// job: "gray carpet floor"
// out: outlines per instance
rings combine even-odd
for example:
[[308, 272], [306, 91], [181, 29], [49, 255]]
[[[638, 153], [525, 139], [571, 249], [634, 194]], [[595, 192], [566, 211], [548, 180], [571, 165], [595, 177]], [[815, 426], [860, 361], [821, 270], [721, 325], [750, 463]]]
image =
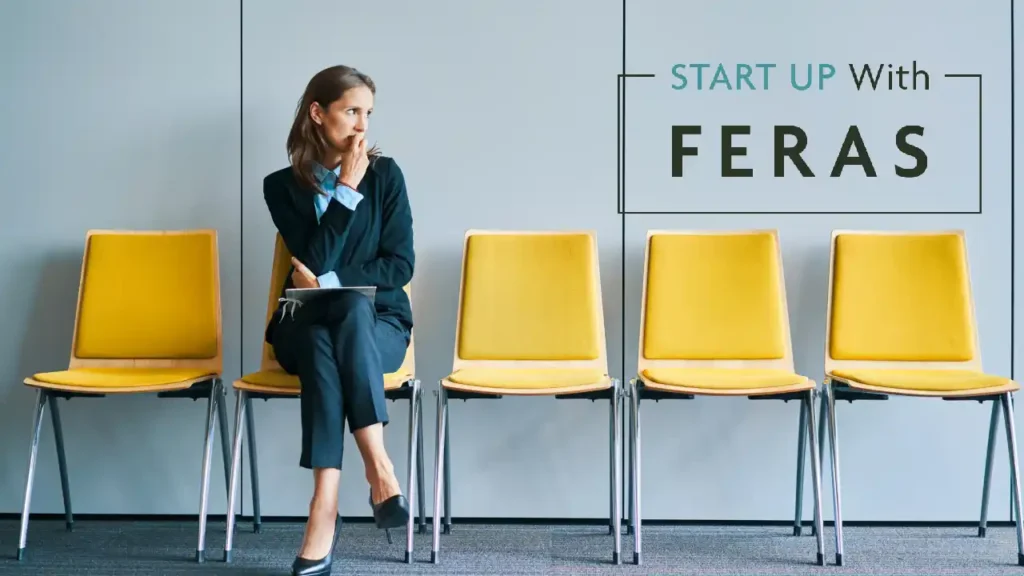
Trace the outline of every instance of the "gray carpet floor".
[[[1024, 568], [1018, 567], [1014, 528], [989, 527], [988, 538], [979, 539], [974, 528], [844, 528], [845, 566], [834, 567], [833, 531], [826, 527], [826, 567], [815, 566], [815, 539], [807, 533], [795, 538], [788, 527], [645, 527], [643, 565], [632, 566], [633, 538], [622, 535], [623, 565], [610, 564], [613, 540], [605, 528], [584, 526], [455, 525], [451, 534], [442, 535], [440, 565], [430, 564], [431, 534], [416, 534], [413, 565], [404, 564], [404, 533], [393, 535], [395, 544], [389, 545], [383, 533], [367, 523], [346, 523], [341, 534], [334, 574], [425, 574], [520, 575], [603, 574], [757, 575], [761, 574], [934, 575], [1024, 574]], [[216, 574], [233, 575], [286, 575], [302, 535], [302, 524], [267, 523], [260, 534], [251, 533], [251, 524], [240, 524], [232, 564], [222, 563], [224, 522], [211, 523], [207, 541], [208, 559], [203, 565], [193, 561], [198, 528], [194, 522], [169, 522], [77, 521], [73, 533], [66, 532], [62, 521], [34, 520], [30, 526], [27, 559], [16, 562], [18, 521], [4, 520], [0, 522], [0, 575], [26, 574], [95, 576]]]

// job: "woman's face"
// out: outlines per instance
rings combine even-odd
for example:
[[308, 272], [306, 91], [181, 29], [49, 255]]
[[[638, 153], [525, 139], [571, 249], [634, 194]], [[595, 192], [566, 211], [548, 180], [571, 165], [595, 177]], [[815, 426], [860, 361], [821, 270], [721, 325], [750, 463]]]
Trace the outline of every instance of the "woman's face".
[[320, 126], [325, 138], [334, 149], [340, 152], [347, 150], [351, 145], [355, 136], [365, 134], [368, 128], [369, 117], [372, 112], [374, 100], [373, 94], [365, 85], [346, 90], [339, 99], [331, 103], [325, 111], [317, 102], [313, 104], [310, 111], [312, 119]]

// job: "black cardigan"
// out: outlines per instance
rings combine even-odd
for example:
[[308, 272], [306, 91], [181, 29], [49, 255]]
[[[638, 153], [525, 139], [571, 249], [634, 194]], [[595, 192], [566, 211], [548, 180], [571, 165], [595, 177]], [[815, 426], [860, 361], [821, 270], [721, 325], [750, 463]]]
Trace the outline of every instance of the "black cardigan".
[[[395, 161], [387, 156], [373, 159], [357, 189], [364, 196], [354, 211], [332, 199], [318, 224], [314, 204], [314, 191], [300, 184], [290, 166], [270, 174], [264, 178], [264, 197], [272, 219], [290, 252], [317, 277], [333, 270], [343, 286], [376, 286], [375, 308], [379, 316], [409, 333], [413, 324], [410, 301], [403, 288], [412, 280], [415, 262], [412, 215], [403, 173]], [[266, 340], [271, 343], [271, 331], [282, 313], [279, 307], [267, 327]], [[290, 272], [284, 288], [292, 287]]]

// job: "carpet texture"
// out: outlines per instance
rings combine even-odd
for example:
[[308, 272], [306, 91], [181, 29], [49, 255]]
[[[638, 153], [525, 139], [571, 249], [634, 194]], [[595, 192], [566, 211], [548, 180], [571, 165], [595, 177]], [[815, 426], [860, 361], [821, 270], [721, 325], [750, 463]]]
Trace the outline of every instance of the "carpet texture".
[[[989, 527], [987, 539], [978, 538], [974, 528], [845, 528], [844, 567], [834, 567], [833, 530], [826, 528], [826, 567], [815, 566], [815, 539], [807, 533], [795, 538], [788, 527], [645, 527], [642, 566], [632, 565], [633, 537], [622, 535], [623, 565], [611, 565], [613, 538], [598, 526], [453, 525], [452, 533], [441, 537], [440, 565], [430, 564], [431, 534], [416, 534], [413, 565], [403, 563], [405, 532], [393, 533], [394, 544], [388, 545], [384, 534], [367, 523], [346, 523], [341, 536], [333, 574], [538, 575], [583, 574], [735, 575], [786, 574], [956, 575], [1023, 574], [1024, 568], [1018, 567], [1014, 528]], [[240, 523], [232, 564], [222, 563], [224, 525], [222, 521], [209, 524], [206, 564], [194, 563], [198, 524], [191, 522], [77, 521], [73, 533], [66, 532], [62, 521], [36, 520], [30, 524], [27, 558], [20, 563], [15, 560], [18, 537], [18, 521], [0, 520], [0, 575], [29, 574], [95, 576], [224, 574], [229, 575], [287, 575], [302, 534], [302, 524], [267, 523], [260, 534], [251, 533], [251, 524]]]

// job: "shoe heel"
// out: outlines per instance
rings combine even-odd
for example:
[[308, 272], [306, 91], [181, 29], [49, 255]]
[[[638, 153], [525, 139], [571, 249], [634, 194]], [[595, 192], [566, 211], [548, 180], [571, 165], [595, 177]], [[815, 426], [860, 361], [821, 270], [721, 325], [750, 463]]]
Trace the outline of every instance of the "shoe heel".
[[385, 533], [389, 544], [393, 544], [392, 538], [390, 533], [390, 529], [385, 529]]
[[[397, 528], [406, 524], [410, 517], [408, 501], [403, 495], [399, 494], [388, 499], [380, 504], [374, 505], [371, 497], [370, 504], [373, 511], [373, 515], [376, 526], [380, 529], [384, 529]], [[389, 542], [391, 541], [390, 534], [388, 534]]]

